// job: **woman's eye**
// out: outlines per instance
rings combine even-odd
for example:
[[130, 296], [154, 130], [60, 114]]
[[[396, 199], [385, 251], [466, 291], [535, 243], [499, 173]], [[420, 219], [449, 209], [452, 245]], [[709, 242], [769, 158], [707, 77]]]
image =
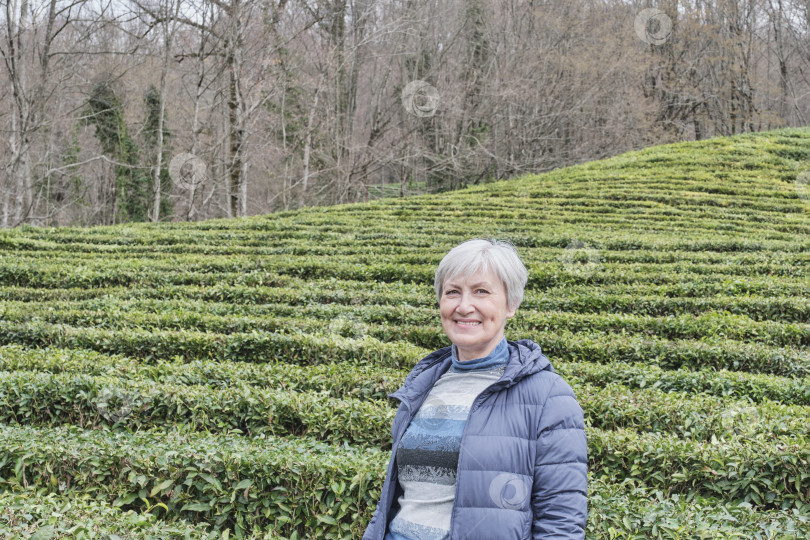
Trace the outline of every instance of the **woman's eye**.
[[478, 289], [477, 292], [480, 292], [487, 293], [488, 291], [484, 289]]

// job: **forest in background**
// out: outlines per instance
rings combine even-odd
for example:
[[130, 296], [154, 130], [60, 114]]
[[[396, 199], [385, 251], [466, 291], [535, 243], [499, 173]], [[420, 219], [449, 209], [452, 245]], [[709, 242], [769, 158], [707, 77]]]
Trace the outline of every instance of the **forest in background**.
[[262, 214], [304, 206], [340, 204], [394, 195], [443, 191], [589, 161], [657, 144], [805, 125], [810, 114], [810, 0], [736, 0], [631, 2], [588, 0], [52, 0], [3, 0], [0, 16], [0, 226], [84, 226], [151, 221], [191, 221]]

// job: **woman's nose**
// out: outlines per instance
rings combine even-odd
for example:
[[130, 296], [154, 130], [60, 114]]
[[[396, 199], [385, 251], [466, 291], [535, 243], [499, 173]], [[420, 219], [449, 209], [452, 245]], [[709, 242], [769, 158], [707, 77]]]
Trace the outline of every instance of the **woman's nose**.
[[475, 309], [473, 304], [472, 299], [469, 295], [462, 293], [459, 303], [456, 310], [461, 313], [468, 313]]

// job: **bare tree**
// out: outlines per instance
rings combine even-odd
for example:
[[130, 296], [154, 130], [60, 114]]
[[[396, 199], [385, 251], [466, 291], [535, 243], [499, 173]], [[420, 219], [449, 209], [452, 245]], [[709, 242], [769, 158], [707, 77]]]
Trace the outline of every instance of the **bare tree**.
[[142, 40], [147, 40], [150, 34], [157, 33], [162, 46], [161, 51], [160, 76], [158, 91], [155, 161], [152, 173], [154, 195], [151, 216], [151, 221], [156, 222], [160, 220], [161, 184], [161, 172], [163, 168], [164, 154], [164, 122], [167, 94], [167, 78], [172, 56], [174, 39], [179, 27], [180, 0], [159, 0], [153, 5], [140, 0], [131, 0], [136, 13], [150, 18], [146, 21], [147, 28], [143, 35], [138, 38]]
[[[121, 3], [74, 0], [10, 0], [3, 4], [0, 44], [0, 126], [6, 136], [0, 139], [0, 223], [6, 227], [22, 224], [100, 224], [129, 220], [200, 219], [241, 216], [309, 205], [369, 200], [380, 195], [445, 190], [577, 163], [659, 143], [804, 124], [810, 108], [810, 0], [635, 0], [627, 3], [590, 0], [272, 0], [131, 0]], [[203, 183], [175, 183], [168, 205], [166, 166], [171, 148], [191, 153], [206, 164]], [[156, 107], [145, 122], [141, 97], [154, 85]], [[156, 141], [141, 139], [154, 131]]]
[[[6, 173], [2, 205], [2, 222], [4, 227], [15, 226], [30, 219], [34, 204], [32, 170], [34, 159], [31, 152], [34, 137], [48, 123], [43, 112], [56, 89], [51, 73], [54, 41], [71, 21], [72, 14], [79, 9], [83, 1], [74, 1], [60, 4], [55, 0], [32, 6], [29, 0], [10, 0], [5, 3], [5, 34], [0, 42], [0, 53], [11, 90], [11, 96], [7, 101], [11, 111], [11, 119], [9, 143], [10, 153], [4, 168]], [[37, 7], [45, 7], [45, 12], [35, 11]]]

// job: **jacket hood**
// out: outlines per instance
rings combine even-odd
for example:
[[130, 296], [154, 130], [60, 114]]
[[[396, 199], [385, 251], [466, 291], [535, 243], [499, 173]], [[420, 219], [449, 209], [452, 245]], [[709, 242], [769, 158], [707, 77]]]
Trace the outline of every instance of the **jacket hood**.
[[[410, 372], [401, 388], [388, 396], [410, 402], [430, 388], [440, 376], [448, 370], [451, 364], [451, 345], [437, 350], [420, 360]], [[547, 357], [543, 354], [540, 346], [528, 338], [515, 341], [508, 341], [510, 357], [504, 373], [497, 383], [506, 388], [512, 386], [524, 378], [540, 371], [546, 370], [554, 372], [553, 368]]]
[[540, 345], [528, 339], [522, 339], [517, 341], [508, 341], [510, 348], [510, 360], [504, 374], [504, 378], [509, 378], [511, 382], [508, 386], [513, 385], [523, 378], [543, 370], [555, 372], [549, 360], [542, 352]]

